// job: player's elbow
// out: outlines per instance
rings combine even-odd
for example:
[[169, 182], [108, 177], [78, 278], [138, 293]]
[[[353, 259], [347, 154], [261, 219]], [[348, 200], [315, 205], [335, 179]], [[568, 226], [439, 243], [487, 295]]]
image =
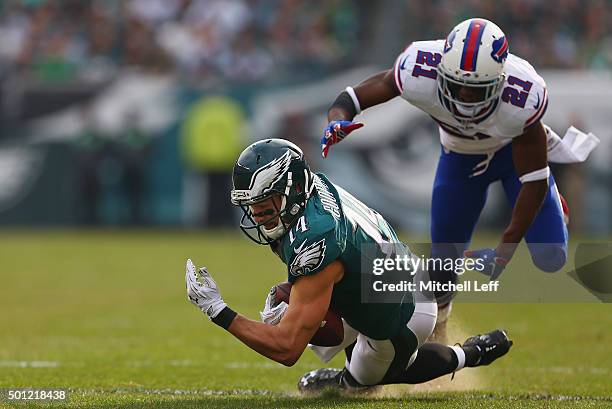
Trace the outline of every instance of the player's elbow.
[[299, 344], [294, 340], [289, 338], [283, 340], [285, 341], [281, 343], [279, 352], [276, 361], [280, 363], [285, 366], [290, 367], [294, 365], [298, 361], [302, 354], [305, 348], [305, 346]]
[[278, 361], [278, 362], [287, 367], [292, 367], [298, 361], [299, 357], [300, 356], [291, 356], [286, 358], [285, 358]]
[[300, 358], [303, 351], [295, 351], [289, 350], [288, 352], [282, 353], [277, 361], [283, 365], [288, 367], [292, 367], [299, 359]]

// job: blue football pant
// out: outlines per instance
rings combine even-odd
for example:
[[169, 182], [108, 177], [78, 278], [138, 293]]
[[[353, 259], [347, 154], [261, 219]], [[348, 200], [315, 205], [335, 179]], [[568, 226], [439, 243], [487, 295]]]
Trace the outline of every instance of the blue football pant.
[[[468, 247], [477, 222], [486, 200], [489, 185], [494, 182], [501, 181], [508, 200], [513, 207], [522, 185], [515, 171], [512, 156], [512, 148], [510, 143], [495, 153], [484, 173], [477, 176], [472, 176], [475, 167], [485, 159], [487, 155], [465, 155], [446, 151], [442, 148], [433, 187], [431, 214], [432, 257], [453, 258], [462, 257], [463, 252]], [[540, 269], [547, 272], [555, 272], [562, 268], [567, 258], [568, 233], [564, 220], [559, 195], [552, 173], [549, 179], [549, 189], [541, 209], [526, 234], [525, 238], [534, 264]], [[449, 281], [456, 282], [456, 274], [443, 271], [431, 271], [432, 279], [439, 281]], [[490, 243], [494, 248], [499, 243]]]

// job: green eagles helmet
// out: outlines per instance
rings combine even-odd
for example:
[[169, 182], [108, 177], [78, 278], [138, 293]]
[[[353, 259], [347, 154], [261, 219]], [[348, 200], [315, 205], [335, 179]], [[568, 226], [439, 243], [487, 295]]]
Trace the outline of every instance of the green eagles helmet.
[[[301, 150], [298, 146], [286, 140], [280, 139], [266, 139], [254, 143], [247, 147], [240, 155], [233, 169], [233, 189], [231, 193], [231, 200], [234, 205], [240, 206], [244, 213], [239, 226], [245, 234], [254, 241], [260, 244], [269, 244], [282, 237], [296, 220], [300, 217], [313, 190], [313, 176]], [[250, 205], [266, 200], [276, 194], [281, 195], [281, 204], [276, 213], [262, 222], [256, 223]], [[278, 216], [278, 223], [275, 227], [266, 229], [265, 225]]]

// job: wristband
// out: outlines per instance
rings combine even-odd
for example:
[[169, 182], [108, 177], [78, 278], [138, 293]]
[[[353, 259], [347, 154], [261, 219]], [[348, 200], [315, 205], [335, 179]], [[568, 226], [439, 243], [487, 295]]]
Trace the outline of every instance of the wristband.
[[519, 179], [521, 183], [525, 183], [535, 181], [548, 179], [550, 175], [550, 169], [547, 165], [547, 167], [528, 173], [523, 175], [519, 177]]
[[361, 109], [359, 101], [357, 96], [353, 88], [349, 86], [344, 90], [349, 94], [353, 102], [356, 113], [356, 114], [360, 114], [361, 113]]
[[345, 90], [340, 93], [336, 99], [331, 105], [330, 110], [335, 107], [341, 108], [349, 114], [350, 118], [352, 118], [358, 114], [358, 112], [353, 99], [349, 93]]
[[217, 315], [217, 316], [211, 319], [212, 322], [227, 330], [237, 315], [237, 313], [227, 306]]

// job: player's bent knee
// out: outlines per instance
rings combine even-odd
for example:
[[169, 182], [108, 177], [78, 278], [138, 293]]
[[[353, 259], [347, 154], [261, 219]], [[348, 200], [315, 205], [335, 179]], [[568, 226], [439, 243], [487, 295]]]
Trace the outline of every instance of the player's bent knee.
[[532, 251], [532, 259], [537, 268], [545, 272], [552, 273], [556, 272], [562, 269], [567, 260], [567, 245], [549, 245], [539, 244]]
[[362, 385], [367, 386], [376, 385], [381, 381], [388, 370], [395, 356], [395, 350], [390, 340], [374, 340], [361, 335], [357, 340], [348, 369], [353, 378]]
[[382, 381], [383, 377], [363, 370], [357, 369], [349, 368], [349, 372], [353, 378], [361, 385], [366, 386], [373, 386], [378, 384]]
[[415, 304], [415, 310], [411, 318], [406, 325], [409, 330], [413, 333], [417, 341], [417, 347], [419, 347], [425, 343], [432, 333], [436, 323], [438, 311], [437, 304], [434, 302], [420, 302]]

